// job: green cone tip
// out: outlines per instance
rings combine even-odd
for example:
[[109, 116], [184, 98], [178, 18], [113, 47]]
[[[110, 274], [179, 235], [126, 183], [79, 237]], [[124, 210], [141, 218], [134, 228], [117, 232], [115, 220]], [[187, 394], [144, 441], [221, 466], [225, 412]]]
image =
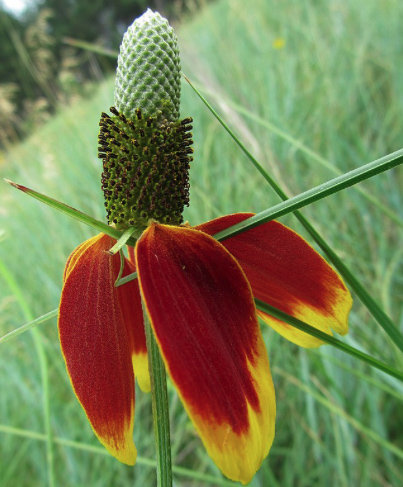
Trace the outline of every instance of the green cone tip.
[[128, 118], [135, 119], [135, 110], [140, 109], [145, 117], [152, 117], [159, 121], [176, 121], [179, 117], [180, 95], [180, 62], [177, 38], [172, 27], [161, 15], [148, 9], [143, 15], [135, 20], [124, 35], [119, 54], [115, 85], [115, 92], [114, 103], [117, 110]]

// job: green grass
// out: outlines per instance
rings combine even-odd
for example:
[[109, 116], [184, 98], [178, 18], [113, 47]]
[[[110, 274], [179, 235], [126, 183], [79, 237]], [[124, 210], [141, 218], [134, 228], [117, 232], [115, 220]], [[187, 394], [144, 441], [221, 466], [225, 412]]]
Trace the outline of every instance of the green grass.
[[[198, 86], [261, 163], [292, 195], [402, 147], [403, 120], [401, 26], [403, 6], [398, 0], [338, 1], [276, 2], [231, 0], [214, 2], [178, 28], [183, 70]], [[403, 386], [397, 381], [358, 362], [327, 346], [315, 351], [305, 351], [284, 340], [266, 327], [264, 332], [277, 394], [277, 432], [272, 451], [251, 483], [252, 487], [394, 486], [403, 484]], [[150, 398], [139, 391], [136, 397], [135, 440], [141, 459], [133, 470], [105, 456], [73, 394], [60, 353], [55, 319], [0, 346], [0, 477], [2, 487], [27, 486], [155, 486], [155, 472], [146, 459], [154, 460]], [[359, 185], [367, 194], [352, 188], [302, 210], [305, 214], [399, 327], [403, 328], [401, 224], [403, 172], [398, 168]], [[0, 336], [58, 306], [63, 266], [71, 250], [94, 232], [3, 184], [0, 195]], [[8, 152], [0, 166], [0, 175], [44, 192], [100, 219], [105, 218], [99, 180], [101, 164], [96, 155], [99, 114], [113, 103], [113, 80], [107, 80], [94, 91], [94, 96], [64, 109], [25, 141]], [[191, 170], [191, 206], [184, 215], [192, 225], [234, 211], [260, 211], [280, 201], [189, 87], [184, 82], [181, 115], [194, 117], [195, 160]], [[174, 464], [222, 480], [195, 433], [173, 388], [169, 387]], [[402, 371], [402, 355], [359, 302], [355, 300], [347, 343], [368, 352]], [[176, 486], [214, 486], [214, 481], [188, 477], [179, 472], [174, 474]], [[294, 217], [288, 216], [281, 220], [306, 236]], [[285, 40], [282, 49], [273, 46], [277, 38]]]

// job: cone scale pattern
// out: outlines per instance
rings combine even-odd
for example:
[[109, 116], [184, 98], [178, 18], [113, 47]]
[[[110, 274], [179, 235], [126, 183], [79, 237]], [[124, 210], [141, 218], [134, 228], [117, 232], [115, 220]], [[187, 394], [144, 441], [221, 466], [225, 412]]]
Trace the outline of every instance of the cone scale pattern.
[[178, 44], [176, 35], [166, 19], [148, 9], [146, 13], [133, 23], [125, 34], [120, 49], [115, 86], [115, 108], [127, 117], [133, 119], [135, 110], [140, 108], [144, 115], [156, 117], [159, 122], [165, 119], [172, 121], [179, 119], [180, 93], [180, 61]]
[[178, 45], [176, 36], [166, 19], [148, 9], [145, 14], [134, 21], [124, 36], [119, 55], [115, 86], [115, 106], [110, 109], [111, 115], [102, 112], [100, 123], [99, 146], [99, 157], [103, 160], [102, 187], [104, 194], [108, 223], [121, 230], [135, 226], [142, 231], [153, 220], [163, 223], [178, 225], [183, 222], [182, 214], [185, 206], [189, 206], [189, 171], [192, 151], [191, 117], [179, 121], [180, 83], [180, 65]]

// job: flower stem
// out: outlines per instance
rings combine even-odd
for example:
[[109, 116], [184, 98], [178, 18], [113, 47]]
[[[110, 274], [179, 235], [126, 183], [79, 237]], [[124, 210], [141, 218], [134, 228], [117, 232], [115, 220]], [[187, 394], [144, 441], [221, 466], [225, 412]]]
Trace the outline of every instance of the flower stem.
[[171, 452], [170, 434], [169, 413], [167, 389], [165, 368], [155, 339], [149, 318], [143, 302], [143, 310], [149, 367], [151, 382], [153, 425], [156, 448], [157, 478], [157, 487], [172, 487], [172, 475]]

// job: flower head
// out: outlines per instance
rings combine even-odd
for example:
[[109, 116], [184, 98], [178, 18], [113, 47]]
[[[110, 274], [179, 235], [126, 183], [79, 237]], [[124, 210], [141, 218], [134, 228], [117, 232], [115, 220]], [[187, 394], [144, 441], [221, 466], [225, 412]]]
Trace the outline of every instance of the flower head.
[[189, 165], [192, 160], [191, 117], [179, 121], [180, 77], [180, 62], [176, 35], [166, 20], [157, 13], [148, 11], [134, 22], [124, 36], [120, 51], [115, 87], [115, 107], [111, 107], [112, 117], [103, 112], [100, 123], [99, 155], [103, 160], [102, 184], [109, 223], [120, 229], [131, 227], [146, 228], [149, 220], [154, 219], [163, 223], [181, 224], [183, 208], [189, 204]]
[[[124, 87], [118, 86], [118, 108], [112, 117], [103, 115], [101, 121], [101, 156], [104, 162], [103, 184], [109, 223], [122, 228], [137, 226], [142, 230], [135, 248], [129, 247], [128, 258], [123, 258], [123, 277], [137, 270], [137, 278], [120, 287], [114, 286], [121, 270], [120, 257], [107, 252], [116, 241], [105, 235], [98, 235], [81, 244], [71, 255], [66, 265], [59, 317], [59, 328], [62, 350], [74, 390], [97, 436], [110, 453], [123, 463], [134, 464], [137, 456], [132, 436], [134, 424], [134, 377], [145, 392], [150, 390], [142, 305], [149, 319], [166, 368], [187, 412], [211, 457], [227, 477], [248, 483], [270, 450], [275, 430], [275, 395], [268, 359], [258, 321], [258, 315], [286, 338], [304, 347], [320, 346], [321, 342], [264, 313], [255, 311], [255, 297], [332, 335], [332, 329], [342, 334], [346, 333], [351, 297], [340, 277], [313, 248], [297, 234], [274, 220], [217, 243], [212, 235], [249, 217], [250, 213], [228, 215], [194, 227], [181, 224], [181, 213], [169, 198], [180, 198], [188, 183], [181, 165], [188, 153], [180, 152], [189, 145], [169, 139], [173, 131], [181, 138], [189, 121], [177, 122], [177, 112], [171, 116], [164, 112], [169, 103], [158, 101], [154, 109], [139, 107], [141, 118], [136, 110], [136, 101], [130, 101], [130, 109], [125, 111]], [[157, 140], [151, 157], [140, 142], [138, 146], [131, 139], [140, 140], [147, 127], [147, 149], [155, 136]], [[152, 13], [131, 29], [135, 33], [145, 25], [150, 38], [149, 25], [154, 25]], [[142, 110], [152, 119], [148, 126]], [[156, 115], [161, 102], [162, 118]], [[160, 127], [174, 127], [166, 133]]]

